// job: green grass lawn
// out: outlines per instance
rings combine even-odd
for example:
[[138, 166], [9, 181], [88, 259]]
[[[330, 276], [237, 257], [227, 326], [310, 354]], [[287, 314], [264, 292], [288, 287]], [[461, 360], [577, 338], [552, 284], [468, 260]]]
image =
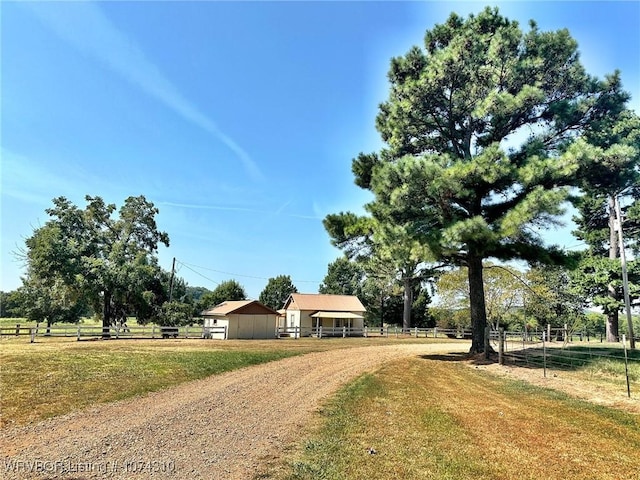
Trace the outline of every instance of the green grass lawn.
[[153, 346], [144, 341], [66, 342], [47, 342], [32, 344], [11, 344], [3, 341], [3, 350], [0, 354], [1, 370], [0, 400], [2, 424], [20, 424], [69, 412], [91, 404], [109, 402], [161, 389], [187, 381], [193, 380], [247, 366], [279, 359], [301, 353], [301, 351], [281, 349], [252, 349], [250, 344], [246, 344], [244, 349], [218, 349], [210, 342], [198, 345], [157, 340]]
[[317, 416], [315, 425], [301, 442], [290, 450], [285, 459], [268, 466], [259, 478], [286, 480], [418, 479], [451, 480], [571, 479], [602, 480], [639, 479], [640, 416], [573, 399], [564, 394], [531, 386], [527, 383], [500, 379], [457, 362], [425, 359], [407, 359], [390, 364], [373, 374], [364, 375], [338, 393]]
[[78, 341], [74, 338], [38, 338], [36, 343], [29, 343], [29, 338], [10, 336], [0, 339], [0, 426], [20, 424], [70, 412], [95, 403], [104, 403], [158, 390], [189, 381], [247, 366], [320, 350], [400, 343], [433, 343], [435, 339], [353, 338], [342, 339], [226, 340], [181, 339]]

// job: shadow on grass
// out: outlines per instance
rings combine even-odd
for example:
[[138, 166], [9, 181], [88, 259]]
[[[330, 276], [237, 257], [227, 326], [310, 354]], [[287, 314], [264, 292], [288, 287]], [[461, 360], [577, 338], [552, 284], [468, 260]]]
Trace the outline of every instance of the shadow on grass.
[[[546, 368], [563, 371], [574, 371], [588, 369], [605, 373], [617, 375], [625, 372], [625, 352], [620, 346], [602, 346], [592, 347], [588, 345], [570, 345], [564, 346], [553, 345], [545, 349], [538, 345], [527, 348], [507, 349], [504, 353], [504, 365], [515, 366], [522, 368], [539, 369]], [[640, 376], [640, 350], [627, 350], [628, 367], [632, 377]]]
[[[572, 371], [590, 368], [614, 374], [624, 373], [625, 365], [624, 350], [618, 346], [599, 346], [595, 347], [580, 345], [569, 345], [563, 348], [555, 345], [546, 349], [536, 346], [514, 349], [508, 347], [504, 353], [504, 364], [521, 368], [540, 369], [546, 368], [558, 370]], [[498, 363], [498, 354], [492, 351], [487, 359], [484, 353], [472, 355], [468, 353], [453, 352], [442, 354], [430, 354], [420, 355], [421, 359], [445, 362], [468, 362], [474, 365], [485, 365]], [[627, 354], [629, 369], [633, 377], [640, 376], [640, 350], [628, 350]]]
[[[468, 353], [458, 352], [452, 352], [450, 353], [430, 354], [420, 355], [420, 358], [427, 360], [430, 360], [446, 362], [459, 362], [474, 361], [477, 355], [472, 355]], [[492, 363], [491, 361], [487, 361], [488, 363]], [[485, 354], [482, 354], [483, 359]]]

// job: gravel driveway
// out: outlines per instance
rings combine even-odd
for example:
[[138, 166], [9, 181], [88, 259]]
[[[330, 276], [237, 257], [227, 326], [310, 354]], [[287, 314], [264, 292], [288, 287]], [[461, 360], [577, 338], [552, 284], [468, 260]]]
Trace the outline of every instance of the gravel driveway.
[[[306, 354], [218, 375], [136, 398], [90, 408], [42, 422], [1, 431], [3, 465], [0, 479], [53, 478], [76, 479], [103, 478], [250, 479], [264, 471], [266, 462], [277, 458], [284, 447], [296, 441], [311, 412], [316, 411], [325, 399], [350, 380], [365, 372], [374, 370], [386, 362], [401, 357], [440, 352], [468, 351], [468, 343], [445, 343], [363, 347]], [[113, 388], [118, 388], [114, 377]]]

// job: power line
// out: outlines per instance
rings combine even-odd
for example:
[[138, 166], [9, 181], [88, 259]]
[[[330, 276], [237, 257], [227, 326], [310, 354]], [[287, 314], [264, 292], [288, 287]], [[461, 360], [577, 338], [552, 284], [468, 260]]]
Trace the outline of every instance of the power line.
[[[235, 277], [239, 277], [256, 279], [263, 280], [268, 280], [271, 278], [255, 276], [246, 275], [218, 270], [193, 264], [188, 264], [179, 260], [177, 260], [180, 264], [204, 277], [203, 275], [196, 272], [190, 267], [198, 268], [203, 270], [212, 271], [218, 273]], [[292, 282], [299, 283], [321, 283], [321, 281], [313, 280], [298, 280], [292, 279]]]
[[199, 272], [198, 272], [187, 265], [183, 263], [178, 260], [175, 260], [179, 263], [196, 274], [207, 280], [216, 284], [217, 285], [221, 284], [220, 283], [214, 280], [207, 277]]

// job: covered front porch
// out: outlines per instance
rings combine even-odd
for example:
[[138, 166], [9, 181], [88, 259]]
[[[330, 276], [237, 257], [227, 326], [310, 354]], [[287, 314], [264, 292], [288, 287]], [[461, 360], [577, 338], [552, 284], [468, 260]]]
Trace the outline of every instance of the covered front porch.
[[364, 323], [364, 317], [360, 315], [350, 312], [328, 311], [319, 311], [311, 315], [313, 327], [316, 336], [351, 336], [355, 333], [362, 335]]

